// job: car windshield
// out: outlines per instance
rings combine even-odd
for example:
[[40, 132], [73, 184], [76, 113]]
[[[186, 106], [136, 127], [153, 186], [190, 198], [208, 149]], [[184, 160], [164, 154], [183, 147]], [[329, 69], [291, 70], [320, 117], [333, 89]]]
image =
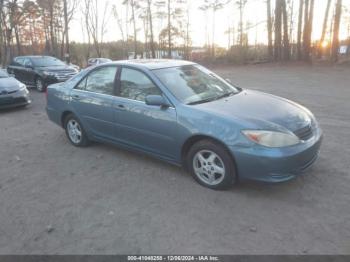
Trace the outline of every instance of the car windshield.
[[191, 105], [213, 101], [218, 99], [236, 94], [241, 91], [212, 72], [199, 65], [187, 65], [185, 66], [178, 67], [159, 69], [153, 71], [159, 79], [170, 91], [173, 95], [183, 103]]
[[65, 64], [65, 63], [58, 59], [53, 57], [34, 57], [36, 58], [31, 58], [32, 61], [35, 66], [40, 67], [58, 66], [64, 66]]
[[9, 76], [5, 71], [1, 70], [0, 71], [0, 78], [8, 78]]

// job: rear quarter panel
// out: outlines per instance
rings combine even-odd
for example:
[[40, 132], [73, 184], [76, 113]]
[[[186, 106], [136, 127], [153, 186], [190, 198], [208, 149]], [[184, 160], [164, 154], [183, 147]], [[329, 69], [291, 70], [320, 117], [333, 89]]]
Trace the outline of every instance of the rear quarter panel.
[[58, 125], [62, 126], [62, 114], [67, 110], [69, 110], [70, 90], [70, 89], [65, 87], [64, 84], [53, 84], [55, 85], [50, 85], [47, 89], [47, 104], [46, 109], [49, 119]]

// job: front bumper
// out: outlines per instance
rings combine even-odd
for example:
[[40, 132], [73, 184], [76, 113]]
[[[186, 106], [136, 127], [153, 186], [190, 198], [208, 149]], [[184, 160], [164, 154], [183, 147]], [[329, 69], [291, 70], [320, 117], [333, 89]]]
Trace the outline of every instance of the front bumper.
[[28, 90], [26, 89], [22, 90], [20, 90], [12, 94], [5, 95], [1, 95], [0, 98], [0, 109], [6, 109], [24, 106], [29, 104], [32, 102], [31, 101]]
[[248, 179], [269, 182], [280, 182], [287, 181], [294, 178], [310, 167], [317, 159], [322, 141], [323, 136], [322, 132], [319, 128], [311, 139], [298, 145], [282, 148], [269, 148], [257, 145], [250, 147], [229, 147], [235, 159], [237, 167], [238, 175], [241, 179]]

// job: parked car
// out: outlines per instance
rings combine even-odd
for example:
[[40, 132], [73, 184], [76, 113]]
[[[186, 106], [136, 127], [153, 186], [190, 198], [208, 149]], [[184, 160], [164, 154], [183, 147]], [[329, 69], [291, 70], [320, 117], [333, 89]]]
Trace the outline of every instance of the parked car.
[[106, 63], [112, 62], [112, 60], [107, 58], [91, 58], [88, 60], [88, 64], [87, 67], [95, 66], [98, 65]]
[[66, 63], [68, 66], [74, 69], [78, 72], [81, 70], [80, 66], [79, 66], [75, 64], [70, 63], [68, 64]]
[[29, 93], [25, 85], [14, 78], [8, 75], [6, 71], [0, 69], [0, 109], [10, 108], [15, 107], [26, 106], [31, 103], [30, 96], [29, 98]]
[[59, 59], [53, 57], [47, 56], [21, 56], [13, 59], [7, 70], [9, 74], [13, 74], [18, 80], [24, 83], [28, 86], [34, 87], [41, 92], [45, 91], [47, 86], [54, 83], [63, 82], [67, 80], [78, 73], [78, 71], [72, 67], [67, 65]]
[[236, 87], [202, 66], [191, 62], [168, 60], [133, 60], [115, 62], [85, 70], [65, 83], [49, 86], [47, 99], [47, 113], [50, 119], [65, 129], [69, 141], [75, 146], [87, 146], [89, 141], [107, 142], [130, 149], [143, 152], [174, 164], [186, 167], [200, 184], [212, 189], [228, 188], [240, 179], [249, 179], [272, 182], [280, 182], [292, 179], [314, 163], [318, 155], [322, 139], [322, 132], [313, 114], [303, 106], [285, 99], [261, 92]]

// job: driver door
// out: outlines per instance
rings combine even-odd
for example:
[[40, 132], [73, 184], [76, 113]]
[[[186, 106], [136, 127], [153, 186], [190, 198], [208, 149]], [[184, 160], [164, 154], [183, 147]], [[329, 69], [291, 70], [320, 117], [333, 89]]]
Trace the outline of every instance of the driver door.
[[35, 73], [33, 68], [33, 64], [31, 60], [29, 58], [25, 58], [24, 61], [24, 66], [22, 70], [22, 78], [24, 82], [28, 85], [35, 85]]

